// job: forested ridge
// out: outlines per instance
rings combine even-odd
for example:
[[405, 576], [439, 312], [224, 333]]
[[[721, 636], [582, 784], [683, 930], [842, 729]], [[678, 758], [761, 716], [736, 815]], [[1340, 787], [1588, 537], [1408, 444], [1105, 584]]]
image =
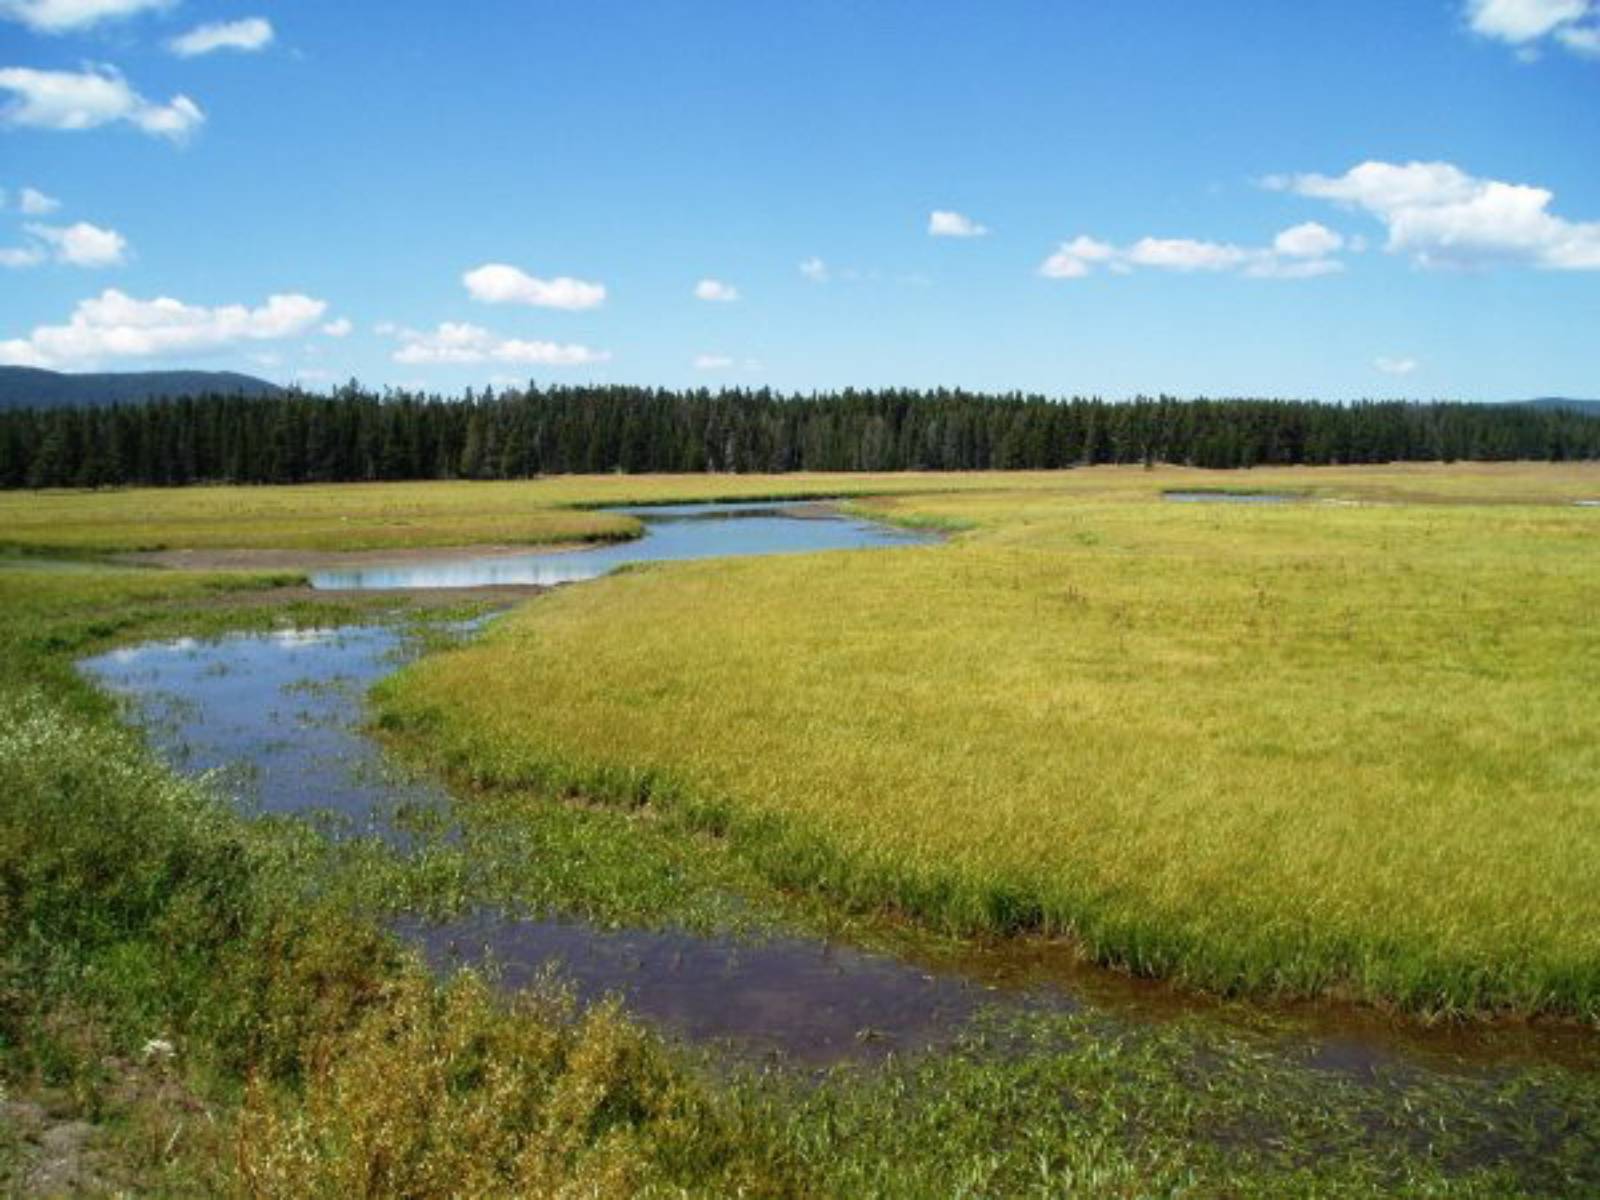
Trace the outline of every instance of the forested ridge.
[[257, 399], [217, 393], [137, 404], [0, 412], [0, 487], [152, 485], [526, 477], [554, 473], [741, 472], [1032, 469], [1106, 463], [1174, 463], [1216, 468], [1413, 461], [1600, 459], [1600, 416], [1536, 406], [1378, 401], [1346, 404], [1280, 400], [1139, 398], [1129, 401], [894, 389], [791, 396], [764, 390], [683, 391], [617, 386], [532, 388], [451, 398], [400, 391], [377, 393], [351, 385], [330, 396], [291, 391]]

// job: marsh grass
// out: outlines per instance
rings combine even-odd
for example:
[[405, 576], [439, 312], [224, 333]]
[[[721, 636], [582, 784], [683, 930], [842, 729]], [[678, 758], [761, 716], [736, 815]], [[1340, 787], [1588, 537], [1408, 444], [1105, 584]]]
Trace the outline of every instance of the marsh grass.
[[[424, 660], [379, 689], [383, 721], [463, 780], [670, 809], [703, 830], [726, 834], [773, 884], [817, 890], [844, 906], [897, 909], [954, 933], [1067, 933], [1094, 960], [1227, 993], [1349, 996], [1426, 1015], [1553, 1014], [1600, 1017], [1600, 755], [1583, 716], [1600, 681], [1600, 635], [1591, 618], [1600, 585], [1591, 513], [1530, 505], [1180, 506], [1144, 487], [1112, 496], [1031, 491], [868, 501], [888, 516], [968, 522], [955, 544], [932, 548], [650, 567], [555, 594], [523, 608], [469, 648]], [[1531, 487], [1525, 475], [1426, 476], [1446, 496]]]
[[[485, 873], [459, 859], [418, 883], [372, 842], [329, 845], [296, 820], [243, 820], [206, 789], [159, 768], [72, 666], [72, 658], [132, 638], [372, 619], [376, 602], [357, 597], [259, 605], [258, 590], [286, 580], [242, 574], [0, 571], [0, 1078], [8, 1098], [49, 1096], [61, 1116], [94, 1120], [115, 1188], [169, 1195], [888, 1195], [1594, 1195], [1600, 1104], [1592, 1075], [1553, 1068], [1433, 1074], [1362, 1087], [1265, 1043], [1196, 1024], [1128, 1031], [1085, 1016], [1014, 1017], [976, 1030], [951, 1053], [819, 1077], [774, 1067], [729, 1078], [724, 1065], [663, 1046], [612, 1008], [578, 1009], [552, 984], [506, 1006], [473, 975], [435, 982], [377, 926], [378, 893], [415, 894], [580, 896], [619, 919], [657, 904], [693, 911], [713, 889], [781, 878], [875, 906], [890, 892], [851, 889], [850, 840], [719, 786], [700, 793], [650, 759], [640, 715], [703, 706], [703, 724], [675, 729], [760, 731], [772, 709], [762, 690], [818, 699], [809, 732], [830, 748], [865, 734], [926, 752], [916, 721], [945, 712], [926, 695], [888, 724], [872, 715], [920, 667], [907, 649], [969, 666], [939, 684], [999, 682], [969, 719], [939, 733], [959, 742], [935, 767], [959, 763], [999, 776], [988, 795], [1006, 792], [1017, 768], [984, 756], [986, 721], [1048, 717], [1012, 640], [1061, 645], [1058, 608], [1092, 614], [1106, 629], [1068, 642], [1117, 689], [1163, 659], [1149, 652], [1207, 612], [1229, 637], [1195, 631], [1207, 654], [1235, 640], [1258, 652], [1273, 639], [1243, 637], [1243, 615], [1259, 611], [1260, 567], [1295, 551], [1314, 561], [1328, 547], [1299, 529], [1227, 527], [1246, 514], [1206, 513], [1198, 526], [1133, 510], [1130, 500], [1011, 496], [907, 502], [897, 514], [971, 523], [956, 545], [908, 556], [886, 577], [873, 574], [880, 556], [832, 556], [797, 574], [753, 579], [703, 568], [633, 571], [592, 591], [617, 657], [583, 646], [598, 672], [628, 667], [603, 756], [532, 744], [508, 712], [487, 732], [517, 736], [490, 756], [461, 739], [446, 710], [413, 702], [415, 680], [470, 662], [474, 648], [445, 650], [395, 692], [402, 738], [433, 730], [460, 772], [489, 784], [527, 777], [644, 807], [636, 817], [504, 792], [480, 795]], [[1512, 687], [1548, 716], [1583, 667], [1533, 669], [1530, 646], [1582, 657], [1588, 647], [1552, 625], [1555, 599], [1587, 594], [1580, 541], [1539, 511], [1505, 513], [1491, 538], [1465, 520], [1438, 535], [1434, 604], [1463, 603], [1474, 620], [1445, 639], [1452, 669]], [[663, 603], [668, 582], [696, 604], [773, 601], [751, 638], [726, 643], [735, 672], [685, 682], [681, 657], [639, 674], [640, 624], [667, 613], [698, 637], [710, 612]], [[1312, 599], [1365, 564], [1411, 550], [1417, 532], [1379, 526], [1339, 540], [1345, 573], [1310, 577], [1284, 612], [1322, 612], [1333, 634], [1353, 627], [1352, 656], [1387, 646], [1346, 596]], [[1152, 563], [1210, 558], [1217, 536], [1252, 550], [1211, 588], [1192, 570], [1154, 593], [1204, 596], [1173, 621], [1136, 602]], [[557, 595], [494, 634], [516, 655], [571, 634]], [[734, 691], [781, 620], [818, 656]], [[518, 858], [517, 830], [544, 823], [545, 854], [577, 853], [574, 878], [541, 885], [533, 857]], [[1490, 790], [1519, 845], [1544, 849], [1547, 827], [1497, 798], [1525, 773], [1508, 758]], [[931, 614], [969, 585], [977, 598], [954, 628], [975, 642], [962, 653], [942, 644]], [[916, 842], [891, 843], [888, 865], [936, 862], [949, 845], [899, 819]], [[0, 1189], [24, 1181], [32, 1150], [0, 1128]], [[769, 784], [801, 761], [775, 744], [740, 742]], [[703, 847], [691, 830], [730, 832], [722, 865], [682, 883]], [[874, 782], [873, 755], [845, 756], [824, 792]], [[1510, 586], [1510, 546], [1536, 568], [1530, 590]], [[1580, 907], [1559, 853], [1549, 894]], [[1561, 766], [1579, 799], [1591, 794], [1585, 759]], [[1343, 660], [1301, 645], [1317, 683]], [[1402, 717], [1434, 678], [1386, 699]], [[142, 1050], [154, 1038], [175, 1048], [160, 1072]], [[593, 696], [574, 693], [576, 729], [595, 717]], [[843, 702], [831, 671], [865, 668]], [[869, 836], [890, 817], [842, 809]], [[922, 898], [943, 903], [956, 894], [937, 877]], [[964, 829], [985, 832], [982, 810], [959, 810]], [[1431, 607], [1403, 589], [1402, 614]], [[677, 809], [684, 824], [654, 818], [654, 805]], [[941, 809], [913, 796], [912, 817]], [[1447, 568], [1463, 552], [1471, 580]], [[770, 857], [730, 852], [769, 843]]]
[[[446, 482], [21, 492], [0, 492], [0, 550], [55, 554], [177, 549], [395, 550], [479, 544], [543, 544], [637, 537], [641, 526], [631, 517], [589, 511], [598, 507], [734, 500], [787, 500], [976, 492], [1035, 493], [1088, 500], [1152, 498], [1167, 490], [1284, 491], [1316, 498], [1346, 498], [1375, 502], [1571, 504], [1600, 492], [1600, 471], [1592, 464], [1401, 464], [1388, 467], [1276, 469], [1229, 473], [1181, 468], [1098, 468], [1049, 472], [738, 475], [557, 476], [518, 482]], [[919, 506], [902, 514], [914, 523], [945, 529], [966, 528], [970, 520], [960, 513]]]
[[[171, 621], [212, 631], [270, 620], [259, 607], [188, 609], [189, 601], [272, 581], [104, 572], [73, 591], [47, 571], [0, 581], [0, 779], [0, 1086], [93, 1126], [91, 1155], [104, 1186], [176, 1194], [432, 1196], [471, 1194], [728, 1194], [767, 1174], [758, 1157], [721, 1132], [719, 1103], [669, 1059], [657, 1040], [607, 1006], [580, 1012], [553, 981], [506, 1007], [469, 973], [440, 984], [380, 928], [370, 902], [373, 878], [402, 872], [372, 844], [331, 845], [299, 820], [241, 818], [201, 781], [176, 779], [113, 721], [112, 707], [71, 672], [71, 655], [133, 632], [165, 633]], [[26, 1192], [37, 1154], [9, 1132], [0, 1145], [0, 1182]], [[141, 1086], [160, 1067], [160, 1087]], [[763, 1195], [786, 1190], [769, 1179]]]

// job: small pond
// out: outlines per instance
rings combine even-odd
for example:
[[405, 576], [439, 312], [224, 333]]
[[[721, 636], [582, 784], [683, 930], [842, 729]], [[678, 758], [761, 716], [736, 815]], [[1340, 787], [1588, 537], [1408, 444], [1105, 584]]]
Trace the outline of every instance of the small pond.
[[330, 590], [443, 588], [500, 585], [553, 585], [595, 578], [627, 563], [902, 546], [935, 541], [934, 535], [850, 516], [820, 505], [774, 502], [610, 508], [603, 511], [636, 516], [646, 525], [643, 537], [595, 548], [510, 554], [443, 556], [422, 561], [314, 571], [309, 578], [313, 587]]

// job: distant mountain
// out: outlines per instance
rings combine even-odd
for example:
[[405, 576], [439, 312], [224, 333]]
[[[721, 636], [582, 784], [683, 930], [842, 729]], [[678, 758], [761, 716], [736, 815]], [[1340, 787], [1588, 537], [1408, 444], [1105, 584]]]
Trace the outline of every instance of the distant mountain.
[[283, 390], [268, 381], [239, 373], [186, 370], [115, 373], [70, 374], [19, 366], [0, 366], [0, 410], [31, 407], [42, 408], [138, 403], [154, 397], [192, 395], [209, 393], [236, 394], [252, 397], [274, 395]]
[[1558, 397], [1542, 397], [1522, 402], [1529, 407], [1565, 410], [1592, 416], [1600, 416], [1600, 400], [1592, 399], [1577, 399]]

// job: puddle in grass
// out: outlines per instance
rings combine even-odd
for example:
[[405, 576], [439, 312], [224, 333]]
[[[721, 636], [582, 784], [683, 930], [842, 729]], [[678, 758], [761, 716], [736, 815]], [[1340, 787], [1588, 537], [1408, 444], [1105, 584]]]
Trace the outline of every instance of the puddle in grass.
[[127, 702], [155, 751], [186, 773], [217, 772], [223, 787], [247, 809], [269, 814], [322, 814], [338, 823], [333, 832], [374, 833], [395, 844], [406, 840], [387, 820], [397, 806], [439, 807], [449, 802], [443, 787], [400, 770], [358, 729], [365, 692], [379, 678], [395, 670], [408, 655], [407, 639], [393, 627], [290, 630], [207, 639], [183, 638], [115, 650], [78, 664], [107, 691]]
[[1291, 494], [1255, 492], [1236, 492], [1217, 490], [1174, 490], [1162, 492], [1162, 498], [1167, 501], [1185, 503], [1258, 504], [1280, 504], [1294, 502], [1300, 498]]
[[559, 552], [430, 559], [426, 561], [317, 571], [308, 576], [313, 587], [328, 590], [461, 587], [499, 585], [554, 585], [594, 578], [629, 563], [904, 546], [935, 541], [936, 537], [924, 531], [904, 530], [864, 518], [850, 517], [823, 505], [776, 502], [609, 508], [601, 511], [637, 516], [646, 526], [642, 537], [597, 548]]

